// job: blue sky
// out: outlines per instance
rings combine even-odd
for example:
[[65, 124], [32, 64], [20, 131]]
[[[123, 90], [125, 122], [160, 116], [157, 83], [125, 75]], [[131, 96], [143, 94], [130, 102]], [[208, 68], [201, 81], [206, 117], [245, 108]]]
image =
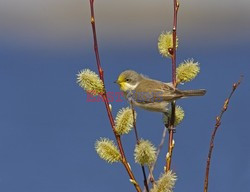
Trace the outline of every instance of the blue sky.
[[[76, 75], [81, 69], [88, 68], [97, 72], [93, 50], [89, 6], [88, 1], [74, 0], [70, 1], [62, 0], [24, 0], [20, 1], [14, 0], [0, 2], [0, 131], [0, 192], [63, 192], [114, 191], [125, 192], [134, 190], [122, 165], [118, 164], [109, 165], [98, 157], [94, 149], [94, 142], [101, 137], [114, 138], [103, 103], [88, 103], [86, 94], [76, 83]], [[204, 88], [208, 90], [206, 96], [178, 101], [185, 111], [185, 119], [177, 129], [172, 167], [179, 177], [174, 192], [202, 190], [208, 146], [211, 132], [224, 100], [228, 95], [234, 82], [243, 74], [245, 78], [232, 99], [229, 108], [224, 117], [216, 138], [211, 168], [209, 191], [250, 191], [248, 182], [250, 177], [249, 126], [248, 120], [250, 112], [249, 105], [250, 92], [249, 77], [250, 68], [249, 63], [250, 4], [248, 0], [230, 1], [205, 1], [192, 0], [181, 2], [178, 26], [179, 46], [177, 56], [177, 64], [190, 57], [200, 62], [201, 72], [195, 80], [179, 87], [182, 89], [193, 89]], [[122, 70], [133, 69], [150, 77], [164, 81], [171, 81], [171, 62], [160, 56], [157, 50], [157, 38], [162, 31], [171, 30], [172, 20], [172, 1], [135, 1], [129, 0], [121, 2], [112, 0], [96, 1], [96, 20], [101, 60], [104, 71], [107, 90], [116, 92], [120, 90], [113, 82]], [[152, 113], [138, 109], [137, 125], [140, 137], [151, 140], [156, 146], [159, 142], [163, 128], [160, 114]], [[134, 134], [132, 133], [122, 138], [128, 158], [137, 179], [142, 186], [141, 167], [133, 163]], [[162, 151], [155, 173], [156, 178], [162, 172], [167, 148], [166, 144]], [[128, 106], [125, 101], [112, 103], [114, 116], [121, 107]]]

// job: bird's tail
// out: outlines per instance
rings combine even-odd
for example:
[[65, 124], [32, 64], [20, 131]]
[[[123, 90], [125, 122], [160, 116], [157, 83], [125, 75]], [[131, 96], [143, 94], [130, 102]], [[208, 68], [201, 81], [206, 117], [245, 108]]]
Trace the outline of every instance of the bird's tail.
[[201, 96], [205, 95], [206, 91], [205, 89], [201, 89], [197, 90], [186, 90], [182, 91], [183, 96], [185, 97], [194, 96]]

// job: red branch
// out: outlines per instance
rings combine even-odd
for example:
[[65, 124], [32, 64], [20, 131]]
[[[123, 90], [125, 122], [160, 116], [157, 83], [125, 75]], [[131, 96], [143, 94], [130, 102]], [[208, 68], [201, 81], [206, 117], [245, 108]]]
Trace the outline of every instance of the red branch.
[[207, 192], [208, 190], [208, 182], [209, 178], [210, 164], [213, 150], [214, 146], [214, 140], [218, 129], [221, 124], [221, 120], [225, 111], [227, 110], [229, 102], [233, 94], [237, 88], [240, 84], [241, 82], [241, 78], [238, 82], [233, 84], [231, 92], [229, 96], [225, 101], [222, 108], [220, 113], [219, 116], [216, 117], [216, 121], [214, 129], [211, 136], [210, 145], [208, 155], [206, 167], [205, 179], [204, 184], [204, 192]]
[[173, 0], [174, 4], [174, 11], [173, 28], [173, 46], [172, 63], [172, 81], [175, 88], [176, 86], [176, 47], [177, 31], [177, 15], [179, 7], [179, 2], [178, 4], [177, 0]]
[[[135, 188], [137, 192], [141, 192], [140, 186], [138, 185], [137, 181], [136, 181], [125, 155], [122, 144], [121, 140], [120, 135], [117, 134], [115, 130], [115, 125], [113, 117], [110, 109], [109, 104], [107, 97], [106, 91], [105, 90], [104, 92], [102, 95], [105, 105], [109, 120], [114, 134], [116, 139], [119, 150], [121, 154], [122, 160], [121, 160], [129, 176], [130, 180], [134, 185]], [[93, 35], [94, 45], [94, 51], [95, 53], [97, 66], [100, 78], [104, 85], [104, 73], [102, 68], [101, 67], [100, 57], [99, 55], [97, 39], [95, 23], [94, 10], [94, 0], [88, 0], [90, 1], [91, 15], [91, 22]], [[104, 86], [104, 91], [105, 89], [105, 87]]]
[[[169, 50], [172, 56], [171, 58], [172, 60], [172, 82], [174, 87], [176, 87], [177, 86], [176, 81], [176, 49], [177, 31], [177, 15], [179, 7], [179, 2], [178, 4], [177, 0], [173, 0], [174, 5], [174, 9], [173, 28], [172, 32], [173, 40], [173, 46], [172, 50]], [[171, 118], [169, 128], [168, 126], [169, 131], [169, 135], [168, 150], [168, 155], [166, 159], [166, 168], [165, 170], [166, 172], [170, 170], [171, 164], [173, 146], [173, 137], [175, 130], [174, 131], [175, 113], [175, 102], [172, 102], [171, 105]]]

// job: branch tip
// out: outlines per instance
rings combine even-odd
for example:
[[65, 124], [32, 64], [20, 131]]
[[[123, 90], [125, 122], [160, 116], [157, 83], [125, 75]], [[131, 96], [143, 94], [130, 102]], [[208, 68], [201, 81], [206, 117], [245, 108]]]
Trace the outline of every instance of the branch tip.
[[206, 169], [204, 183], [204, 192], [207, 192], [208, 190], [208, 182], [209, 178], [210, 164], [213, 150], [214, 146], [214, 140], [218, 129], [221, 124], [221, 120], [225, 111], [227, 110], [228, 106], [228, 105], [233, 94], [240, 84], [242, 79], [242, 75], [240, 79], [238, 82], [237, 82], [233, 84], [232, 89], [229, 96], [225, 101], [222, 108], [220, 113], [219, 116], [216, 117], [216, 122], [210, 139], [210, 143], [209, 148], [207, 160]]

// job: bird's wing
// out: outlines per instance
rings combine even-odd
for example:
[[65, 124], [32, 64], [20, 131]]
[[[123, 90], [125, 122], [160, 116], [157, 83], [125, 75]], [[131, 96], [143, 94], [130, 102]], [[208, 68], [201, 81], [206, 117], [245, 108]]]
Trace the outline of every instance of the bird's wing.
[[171, 83], [164, 83], [159, 81], [147, 79], [146, 80], [142, 80], [136, 88], [136, 91], [133, 92], [132, 96], [135, 101], [142, 103], [160, 102], [163, 101], [171, 101], [179, 98], [183, 96], [183, 94], [178, 89], [174, 89]]

